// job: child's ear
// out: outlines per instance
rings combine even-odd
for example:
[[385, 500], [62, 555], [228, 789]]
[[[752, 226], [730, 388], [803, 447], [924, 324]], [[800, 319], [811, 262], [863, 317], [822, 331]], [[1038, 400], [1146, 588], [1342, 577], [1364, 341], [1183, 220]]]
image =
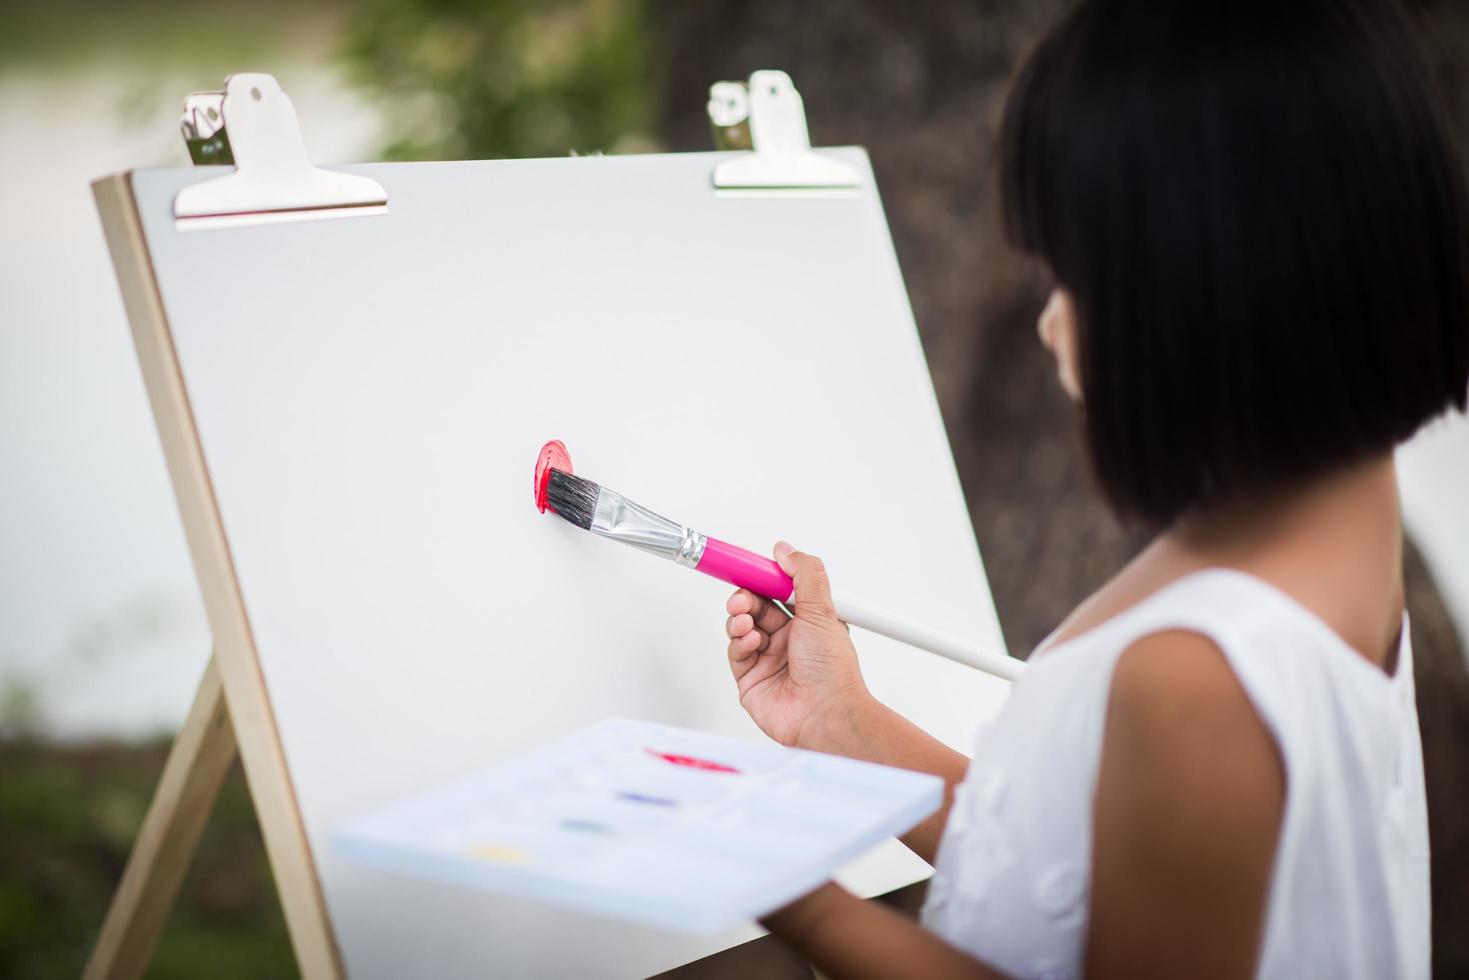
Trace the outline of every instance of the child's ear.
[[1079, 403], [1083, 397], [1080, 381], [1081, 374], [1079, 361], [1078, 324], [1075, 305], [1070, 293], [1058, 286], [1052, 292], [1038, 320], [1037, 329], [1043, 344], [1048, 348], [1056, 359], [1058, 379], [1063, 389], [1072, 400]]

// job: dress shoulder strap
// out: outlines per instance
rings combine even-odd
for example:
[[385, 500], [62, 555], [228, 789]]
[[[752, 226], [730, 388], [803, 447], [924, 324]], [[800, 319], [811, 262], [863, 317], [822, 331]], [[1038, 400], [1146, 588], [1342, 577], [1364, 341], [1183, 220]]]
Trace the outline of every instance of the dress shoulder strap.
[[1367, 684], [1411, 682], [1411, 652], [1405, 641], [1396, 676], [1391, 679], [1350, 649], [1340, 637], [1310, 611], [1272, 585], [1243, 572], [1214, 568], [1188, 574], [1100, 625], [1057, 645], [1042, 644], [1032, 662], [1037, 681], [1054, 672], [1094, 688], [1104, 701], [1118, 657], [1140, 638], [1164, 630], [1185, 630], [1205, 636], [1221, 650], [1256, 709], [1279, 742], [1285, 736], [1281, 723], [1292, 715], [1292, 701], [1301, 695], [1303, 675], [1321, 671], [1376, 674], [1360, 679]]

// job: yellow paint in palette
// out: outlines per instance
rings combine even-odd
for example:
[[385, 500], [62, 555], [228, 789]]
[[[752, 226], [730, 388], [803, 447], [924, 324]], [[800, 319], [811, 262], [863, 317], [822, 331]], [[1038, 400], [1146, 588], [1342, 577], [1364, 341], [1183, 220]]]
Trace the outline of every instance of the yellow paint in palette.
[[510, 846], [490, 843], [483, 843], [470, 846], [467, 850], [471, 856], [484, 860], [502, 863], [523, 864], [531, 862], [531, 856], [516, 848]]

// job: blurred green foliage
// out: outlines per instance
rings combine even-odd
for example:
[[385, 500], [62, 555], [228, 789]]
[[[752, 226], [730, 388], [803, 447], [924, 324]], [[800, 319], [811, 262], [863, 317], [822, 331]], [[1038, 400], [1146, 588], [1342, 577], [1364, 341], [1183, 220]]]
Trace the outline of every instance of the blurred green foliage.
[[76, 70], [105, 68], [151, 77], [170, 70], [200, 74], [203, 87], [223, 81], [223, 73], [267, 64], [302, 38], [332, 34], [347, 11], [342, 0], [253, 0], [249, 4], [224, 0], [5, 0], [0, 0], [0, 71], [19, 70], [63, 76]]
[[[39, 731], [43, 721], [38, 697], [34, 685], [17, 676], [8, 675], [0, 678], [0, 743], [7, 739], [15, 739], [30, 736]], [[0, 659], [5, 655], [0, 651]]]
[[[45, 980], [76, 977], [85, 962], [159, 776], [168, 747], [164, 741], [143, 746], [53, 746], [32, 742], [0, 742], [0, 963], [0, 977]], [[298, 975], [246, 786], [237, 766], [226, 782], [147, 975], [162, 980], [207, 977], [225, 980], [292, 977]]]
[[575, 152], [629, 152], [650, 150], [657, 80], [646, 0], [363, 0], [354, 7], [345, 27], [345, 53], [352, 81], [376, 96], [395, 136], [384, 153], [394, 159], [448, 159], [554, 156]]
[[198, 89], [218, 85], [230, 70], [267, 70], [285, 54], [309, 55], [322, 47], [337, 53], [349, 83], [373, 97], [393, 136], [383, 154], [392, 159], [453, 159], [565, 155], [569, 152], [645, 152], [657, 147], [652, 135], [659, 80], [648, 0], [259, 0], [250, 4], [213, 0], [0, 0], [0, 70], [64, 73], [82, 66], [104, 66], [151, 78], [168, 71], [185, 73]]

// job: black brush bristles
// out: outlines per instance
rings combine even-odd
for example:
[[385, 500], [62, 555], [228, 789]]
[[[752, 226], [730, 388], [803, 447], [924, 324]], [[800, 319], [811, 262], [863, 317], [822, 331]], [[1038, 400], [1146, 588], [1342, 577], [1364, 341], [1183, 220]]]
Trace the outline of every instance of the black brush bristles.
[[559, 516], [583, 530], [590, 530], [594, 516], [600, 492], [598, 484], [552, 467], [547, 485], [546, 502]]

